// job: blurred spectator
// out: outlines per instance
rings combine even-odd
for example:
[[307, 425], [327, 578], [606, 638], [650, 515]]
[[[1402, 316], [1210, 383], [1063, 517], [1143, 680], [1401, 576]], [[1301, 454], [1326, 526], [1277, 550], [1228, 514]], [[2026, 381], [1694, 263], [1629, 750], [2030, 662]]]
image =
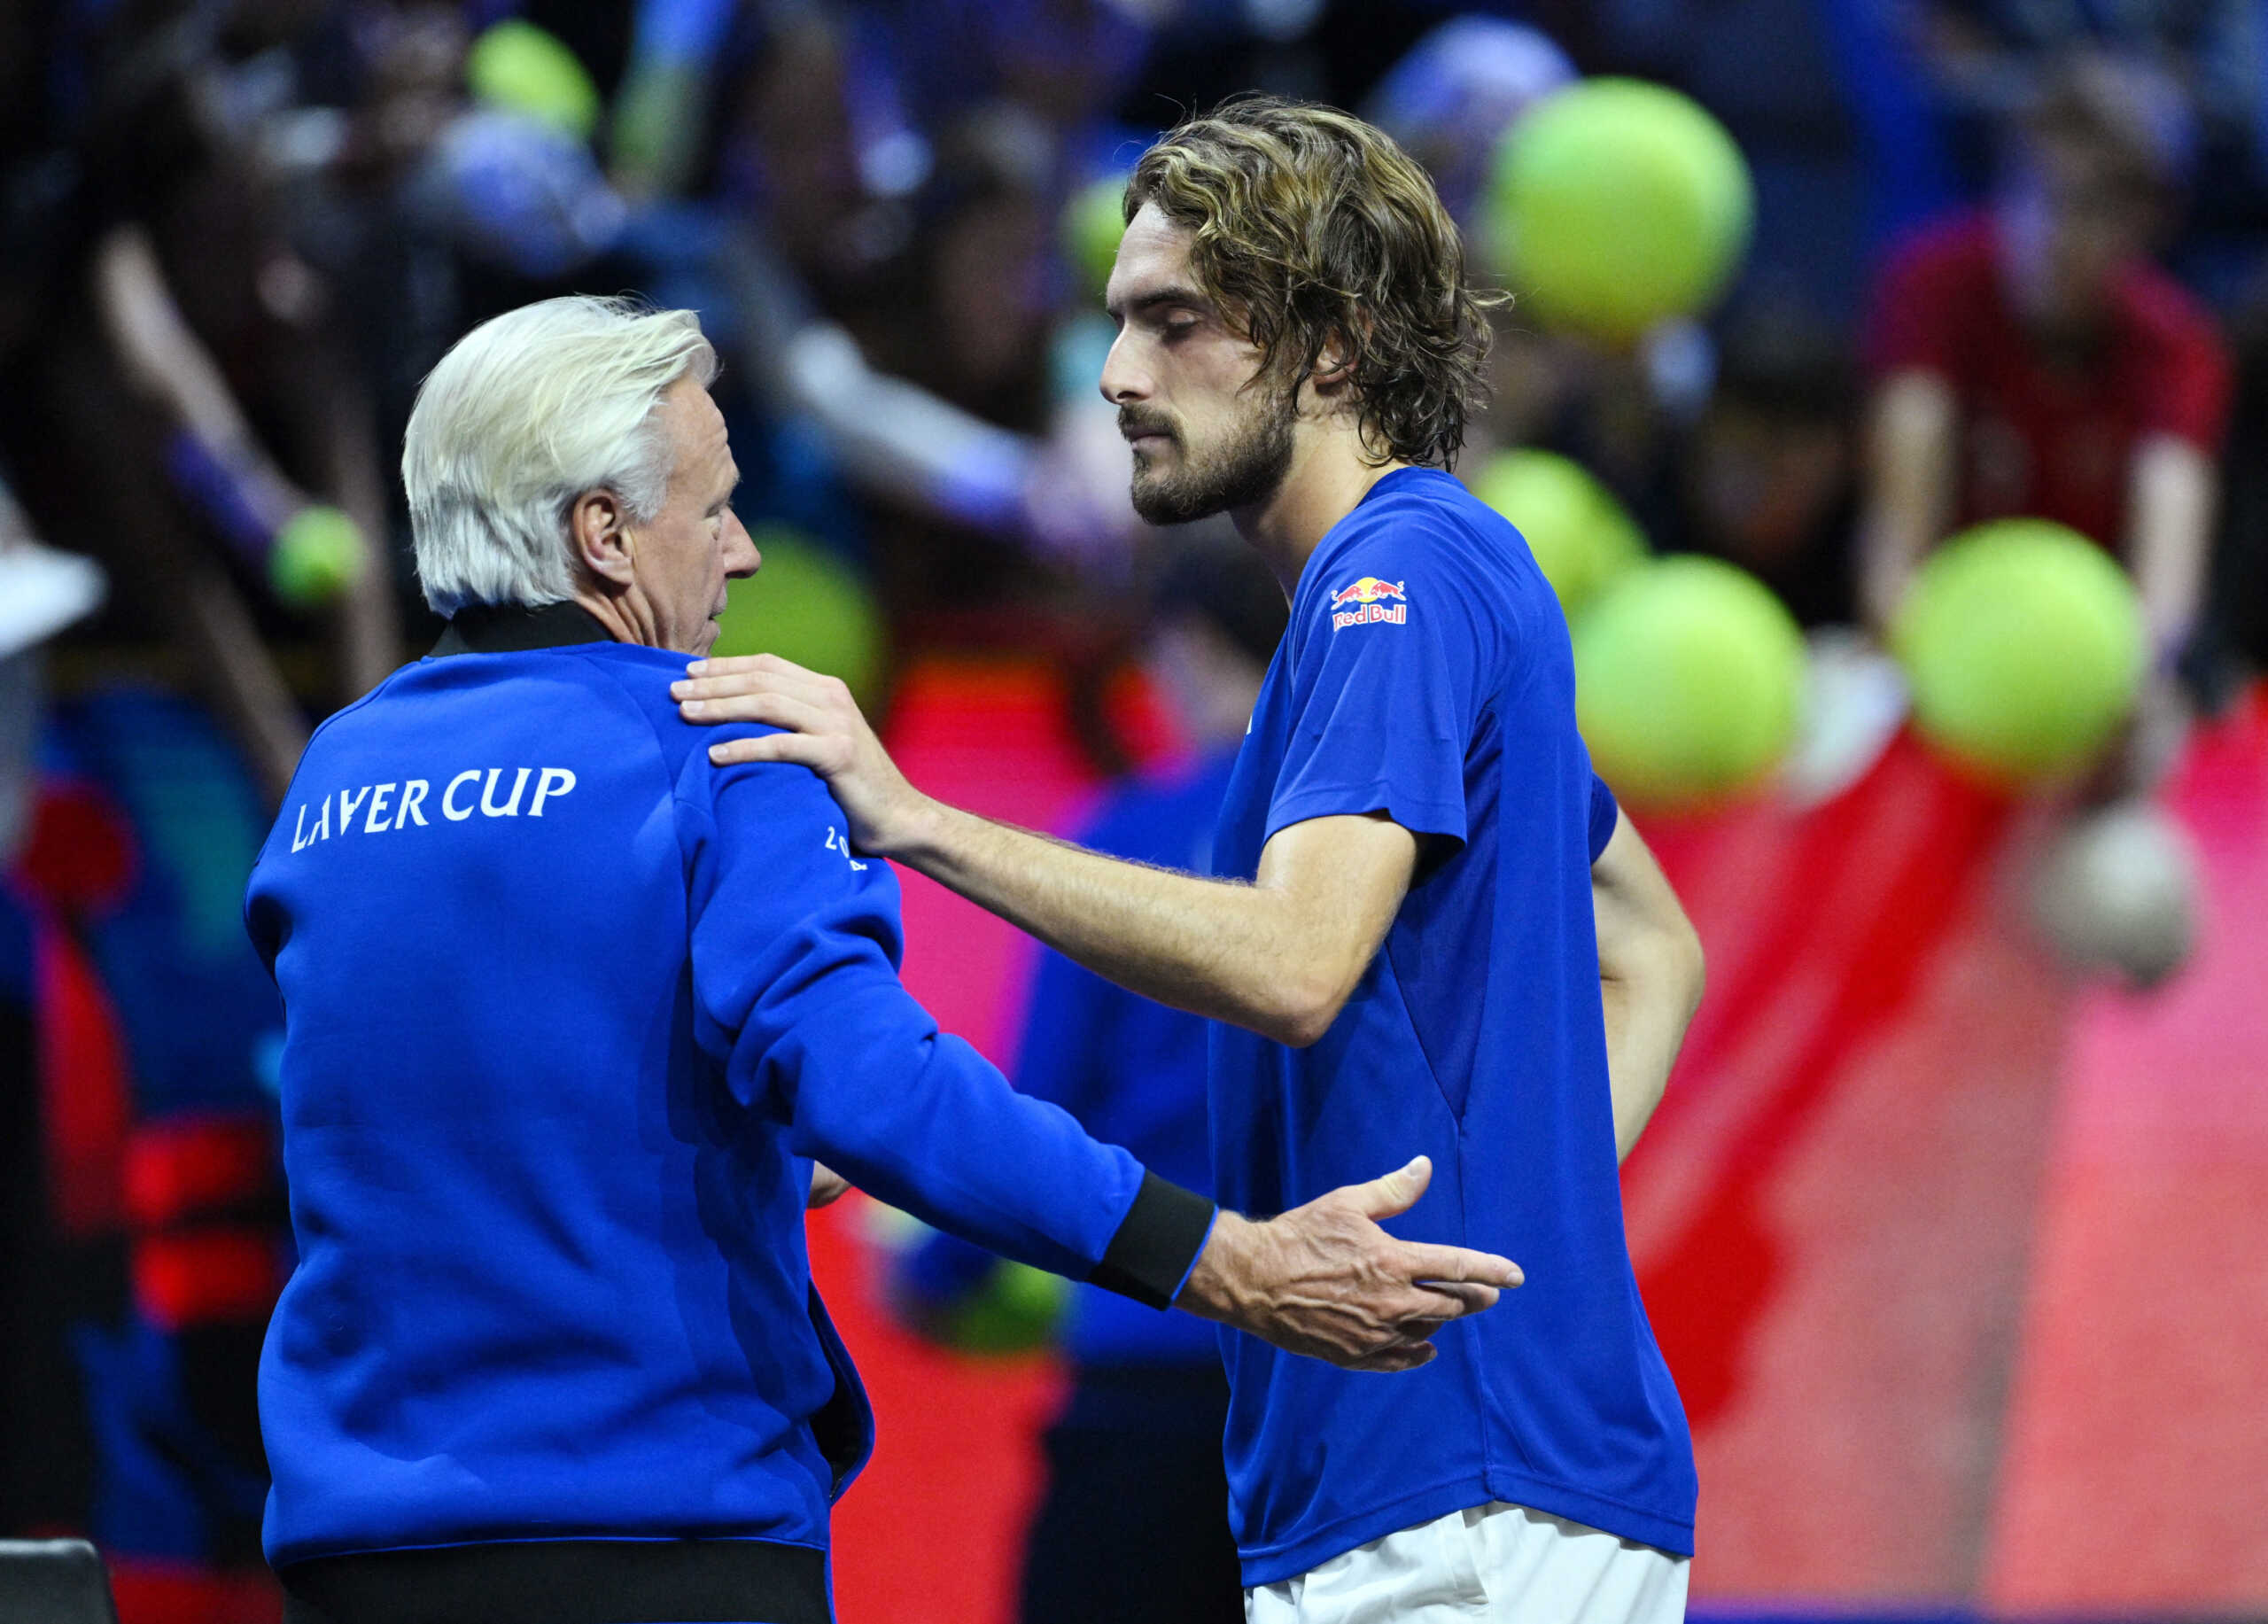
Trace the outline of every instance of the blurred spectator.
[[1362, 111], [1363, 118], [1381, 128], [1427, 170], [1446, 207], [1469, 233], [1472, 230], [1490, 178], [1500, 139], [1533, 104], [1573, 81], [1576, 69], [1556, 43], [1535, 28], [1488, 17], [1462, 15], [1439, 26], [1411, 47], [1372, 90]]
[[815, 12], [773, 30], [751, 66], [733, 139], [735, 162], [745, 167], [736, 201], [749, 208], [772, 245], [830, 315], [851, 315], [854, 298], [871, 292], [874, 271], [886, 255], [902, 245], [904, 228], [892, 211], [878, 211], [862, 165], [856, 105], [866, 83], [846, 25]]
[[[1233, 1624], [1244, 1616], [1238, 1559], [1228, 1529], [1220, 1441], [1228, 1401], [1216, 1333], [1210, 1327], [1134, 1308], [1091, 1286], [1076, 1290], [1062, 1344], [1074, 1367], [1071, 1395], [1045, 1438], [1049, 1484], [1028, 1536], [1021, 1593], [1022, 1624]], [[1229, 773], [1286, 616], [1280, 587], [1255, 554], [1231, 537], [1186, 545], [1162, 576], [1153, 613], [1150, 669], [1197, 753], [1180, 771], [1119, 782], [1074, 837], [1099, 851], [1178, 869], [1205, 873]], [[1045, 952], [1033, 986], [1015, 1079], [1019, 1089], [1061, 1105], [1097, 1135], [1126, 1146], [1160, 1172], [1202, 1191], [1212, 1188], [1206, 1128], [1208, 1022], [1122, 991], [1054, 952]], [[897, 1280], [900, 1299], [917, 1323], [931, 1321], [992, 1269], [990, 1253], [941, 1235], [908, 1255]]]
[[[0, 428], [26, 476], [24, 500], [50, 534], [106, 557], [115, 587], [114, 626], [178, 641], [229, 719], [271, 792], [279, 792], [306, 734], [299, 709], [265, 648], [251, 602], [265, 595], [264, 557], [287, 524], [320, 502], [346, 510], [359, 529], [363, 566], [330, 617], [338, 697], [359, 695], [400, 657], [391, 577], [376, 543], [384, 533], [385, 495], [364, 389], [334, 329], [326, 286], [283, 238], [259, 145], [260, 134], [309, 92], [314, 73], [297, 57], [325, 19], [315, 5], [245, 3], [175, 13], [120, 7], [66, 55], [81, 68], [85, 95], [68, 153], [74, 184], [53, 206], [66, 223], [50, 259], [44, 319], [22, 337], [19, 389]], [[124, 469], [165, 470], [165, 481], [119, 478]]]
[[1143, 66], [1150, 33], [1149, 19], [1163, 9], [1118, 0], [870, 0], [859, 9], [879, 19], [887, 30], [909, 109], [920, 126], [944, 129], [972, 107], [1005, 99], [1025, 108], [1046, 128], [1058, 155], [1118, 102]]
[[1680, 452], [1677, 527], [1655, 539], [1659, 548], [1705, 552], [1735, 563], [1768, 584], [1806, 628], [1853, 620], [1852, 532], [1855, 515], [1857, 386], [1850, 355], [1836, 333], [1795, 311], [1767, 306], [1744, 311], [1728, 324], [1720, 344], [1715, 388]]
[[1594, 6], [1582, 0], [1403, 0], [1386, 5], [1372, 0], [1112, 0], [1119, 8], [1140, 15], [1150, 27], [1148, 51], [1138, 75], [1120, 104], [1120, 117], [1130, 127], [1153, 130], [1242, 91], [1257, 90], [1357, 109], [1374, 93], [1385, 74], [1428, 35], [1460, 17], [1522, 22], [1538, 27], [1586, 66]]
[[1865, 31], [1868, 0], [1730, 0], [1704, 6], [1653, 0], [1601, 0], [1594, 25], [1601, 70], [1660, 80], [1687, 91], [1722, 120], [1747, 159], [1755, 190], [1756, 221], [1743, 284], [1806, 306], [1824, 319], [1846, 320], [1860, 299], [1870, 217], [1891, 200], [1869, 195], [1899, 185], [1868, 139], [1901, 66], [1884, 51], [1854, 49], [1850, 35]]
[[[862, 349], [883, 369], [985, 423], [1011, 431], [1029, 448], [1048, 426], [1048, 338], [1053, 315], [1052, 214], [1047, 206], [1049, 142], [1038, 119], [1012, 102], [974, 109], [940, 134], [938, 167], [914, 200], [913, 234], [890, 268], [896, 284], [858, 330]], [[904, 510], [883, 517], [876, 535], [878, 584], [884, 602], [902, 610], [968, 607], [1008, 590], [1018, 571], [1024, 493], [1020, 489], [1002, 524], [978, 529]]]
[[124, 1619], [259, 1624], [281, 1610], [256, 1543], [267, 1478], [251, 1398], [261, 1333], [283, 1268], [274, 1149], [260, 1058], [279, 1035], [276, 996], [240, 930], [239, 888], [263, 814], [258, 794], [206, 719], [183, 703], [144, 691], [41, 703], [35, 645], [100, 600], [102, 578], [87, 561], [39, 548], [0, 485], [0, 1535], [83, 1532], [103, 1548]]
[[940, 133], [940, 161], [928, 184], [915, 197], [914, 232], [894, 271], [900, 282], [867, 326], [868, 348], [887, 369], [990, 423], [1029, 433], [1044, 427], [1047, 398], [1047, 334], [1054, 312], [1052, 214], [1048, 206], [1049, 145], [1044, 126], [1019, 104], [1003, 101], [973, 110]]
[[2194, 152], [2187, 167], [2191, 190], [2181, 239], [2174, 245], [2178, 268], [2218, 304], [2250, 269], [2253, 245], [2268, 221], [2268, 26], [2256, 0], [2126, 0], [2111, 6], [2084, 0], [1924, 0], [1907, 12], [1909, 35], [1928, 78], [1953, 163], [1977, 185], [1988, 181], [1997, 157], [1998, 132], [2023, 107], [2038, 76], [2063, 53], [2084, 46], [2149, 66], [2179, 89], [2184, 104], [2182, 140]]
[[[628, 209], [599, 173], [574, 108], [596, 92], [564, 43], [511, 19], [512, 36], [473, 34], [465, 11], [429, 0], [354, 8], [355, 82], [349, 105], [284, 118], [265, 145], [295, 158], [279, 178], [291, 242], [334, 289], [339, 323], [372, 393], [379, 440], [391, 463], [420, 379], [465, 329], [504, 310], [591, 281], [617, 286], [626, 268], [605, 258], [618, 247]], [[386, 478], [397, 532], [407, 524], [391, 468]], [[483, 96], [470, 94], [469, 64], [478, 58]]]
[[1896, 257], [1877, 289], [1869, 338], [1875, 382], [1860, 579], [1862, 614], [1878, 627], [1891, 618], [1922, 556], [1951, 531], [1997, 516], [2037, 515], [2068, 524], [2118, 555], [2136, 579], [2155, 649], [2164, 662], [2187, 636], [2198, 608], [2229, 392], [2228, 361], [2208, 315], [2148, 258], [2166, 228], [2181, 161], [2151, 109], [2158, 81], [2107, 58], [2078, 57], [2049, 77], [2010, 135], [1993, 209], [1927, 231]]
[[27, 861], [43, 797], [36, 752], [43, 710], [40, 644], [99, 602], [102, 579], [90, 564], [39, 546], [4, 480], [0, 480], [0, 1538], [87, 1525], [93, 1496], [92, 1443], [69, 1344], [72, 1315], [84, 1295], [69, 1285], [74, 1274], [98, 1276], [108, 1261], [82, 1245], [97, 1202], [74, 1202], [61, 1187], [68, 1178], [55, 1165], [54, 1102], [43, 1089], [43, 1059], [55, 1048], [46, 957], [70, 947], [56, 936]]

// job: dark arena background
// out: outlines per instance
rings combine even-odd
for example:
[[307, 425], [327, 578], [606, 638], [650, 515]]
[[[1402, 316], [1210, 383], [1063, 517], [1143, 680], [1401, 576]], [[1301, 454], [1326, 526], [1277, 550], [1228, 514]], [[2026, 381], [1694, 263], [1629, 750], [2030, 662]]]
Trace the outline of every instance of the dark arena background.
[[[1243, 556], [1224, 523], [1155, 530], [1130, 510], [1127, 451], [1095, 384], [1115, 331], [1101, 306], [1131, 163], [1176, 119], [1248, 89], [1328, 102], [1379, 124], [1427, 168], [1464, 236], [1472, 280], [1511, 291], [1456, 472], [1523, 531], [1569, 615], [1585, 740], [1682, 897], [1708, 952], [1708, 991], [1662, 1105], [1621, 1174], [1631, 1258], [1692, 1426], [1702, 1484], [1692, 1611], [1701, 1620], [2225, 1620], [2268, 1617], [2268, 34], [2257, 0], [2042, 7], [2013, 0], [1558, 0], [1474, 5], [1312, 0], [0, 0], [0, 1541], [84, 1537], [101, 1552], [121, 1624], [275, 1624], [284, 1604], [259, 1552], [265, 1473], [253, 1397], [262, 1328], [291, 1262], [275, 1098], [284, 1010], [242, 928], [243, 887], [310, 728], [432, 645], [396, 468], [418, 381], [477, 321], [553, 293], [628, 291], [702, 313], [763, 571], [734, 587], [718, 652], [774, 651], [848, 680], [910, 779], [938, 797], [1033, 829], [1076, 830], [1124, 774], [1168, 775], [1237, 737], [1213, 641], [1247, 631]], [[813, 1270], [875, 1402], [879, 1448], [834, 1515], [835, 1601], [845, 1624], [1010, 1624], [1067, 1373], [1046, 1295], [979, 1280], [942, 1314], [910, 1305], [911, 1221], [857, 1193], [809, 1218]], [[905, 982], [942, 1023], [1018, 1076], [1038, 953], [1010, 927], [906, 872]]]

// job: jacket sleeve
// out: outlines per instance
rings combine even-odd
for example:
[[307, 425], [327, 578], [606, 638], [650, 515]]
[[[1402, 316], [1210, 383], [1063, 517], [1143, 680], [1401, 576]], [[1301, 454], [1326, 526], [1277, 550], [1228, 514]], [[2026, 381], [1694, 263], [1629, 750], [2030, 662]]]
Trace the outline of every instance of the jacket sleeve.
[[694, 750], [678, 786], [676, 813], [688, 869], [688, 913], [697, 1037], [743, 1105], [788, 1123], [794, 1153], [824, 1162], [866, 1192], [935, 1225], [1019, 1260], [1162, 1307], [1174, 1297], [1210, 1230], [1212, 1204], [1148, 1172], [1124, 1150], [1095, 1142], [1060, 1108], [1020, 1095], [967, 1043], [943, 1031], [898, 981], [902, 941], [897, 881], [885, 862], [850, 851], [843, 813], [816, 777], [801, 767], [769, 764], [717, 768]]

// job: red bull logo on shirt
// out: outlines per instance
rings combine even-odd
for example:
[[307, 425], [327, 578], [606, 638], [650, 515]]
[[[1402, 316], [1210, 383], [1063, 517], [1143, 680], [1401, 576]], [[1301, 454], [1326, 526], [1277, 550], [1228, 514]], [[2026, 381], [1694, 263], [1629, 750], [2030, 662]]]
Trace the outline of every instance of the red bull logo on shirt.
[[[1334, 632], [1352, 626], [1373, 624], [1405, 624], [1408, 611], [1404, 583], [1365, 575], [1331, 594], [1332, 622]], [[1385, 601], [1389, 599], [1397, 600], [1390, 608]]]

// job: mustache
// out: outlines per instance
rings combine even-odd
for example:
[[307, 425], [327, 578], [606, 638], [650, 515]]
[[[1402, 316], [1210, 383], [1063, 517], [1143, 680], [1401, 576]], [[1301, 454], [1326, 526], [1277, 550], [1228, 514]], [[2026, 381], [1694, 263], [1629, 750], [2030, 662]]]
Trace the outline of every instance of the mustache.
[[1122, 405], [1118, 411], [1118, 429], [1122, 437], [1130, 439], [1141, 434], [1160, 434], [1178, 445], [1179, 435], [1170, 420], [1161, 415]]

